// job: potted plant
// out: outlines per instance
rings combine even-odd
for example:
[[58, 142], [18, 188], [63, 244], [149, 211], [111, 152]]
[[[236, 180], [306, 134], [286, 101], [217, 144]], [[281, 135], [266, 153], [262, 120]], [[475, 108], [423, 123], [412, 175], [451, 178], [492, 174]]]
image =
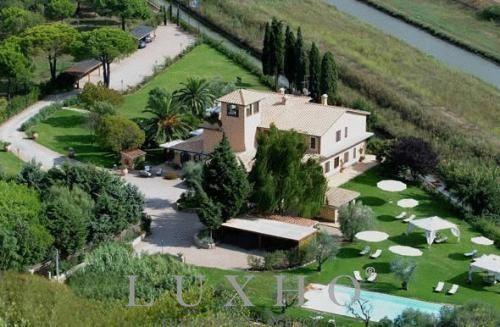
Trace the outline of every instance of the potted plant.
[[127, 166], [122, 164], [120, 169], [121, 173], [122, 176], [126, 176], [128, 174], [128, 170]]
[[11, 147], [11, 143], [9, 142], [0, 142], [2, 143], [2, 147], [3, 151], [8, 152], [10, 151]]

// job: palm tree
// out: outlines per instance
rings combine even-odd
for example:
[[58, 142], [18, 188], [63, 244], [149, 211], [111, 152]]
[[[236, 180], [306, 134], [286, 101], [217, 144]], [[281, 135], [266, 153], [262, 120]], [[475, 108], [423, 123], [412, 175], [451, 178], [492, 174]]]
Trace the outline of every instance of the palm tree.
[[213, 105], [215, 98], [213, 94], [209, 83], [205, 79], [193, 78], [189, 78], [185, 83], [181, 83], [182, 88], [174, 93], [177, 99], [178, 98], [179, 102], [192, 112], [192, 113], [198, 117], [203, 118], [205, 114], [205, 110]]
[[154, 116], [147, 120], [144, 125], [148, 139], [157, 143], [158, 144], [177, 139], [183, 138], [188, 135], [189, 131], [191, 130], [191, 126], [189, 123], [192, 119], [191, 114], [183, 112], [182, 106], [172, 94], [159, 88], [155, 88], [149, 92], [149, 97], [147, 107], [143, 112], [152, 114]]

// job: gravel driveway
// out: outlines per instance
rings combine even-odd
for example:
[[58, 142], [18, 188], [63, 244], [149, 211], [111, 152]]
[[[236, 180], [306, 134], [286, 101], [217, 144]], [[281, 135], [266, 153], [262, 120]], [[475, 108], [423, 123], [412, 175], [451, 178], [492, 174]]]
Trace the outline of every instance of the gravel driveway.
[[139, 177], [133, 174], [129, 174], [123, 178], [130, 183], [138, 186], [146, 198], [146, 212], [153, 217], [152, 234], [134, 248], [137, 252], [156, 253], [167, 253], [175, 255], [183, 252], [188, 263], [200, 266], [228, 269], [248, 269], [247, 258], [248, 254], [259, 254], [226, 245], [218, 246], [214, 249], [199, 249], [194, 246], [192, 241], [194, 234], [203, 228], [196, 214], [177, 211], [173, 206], [185, 189], [180, 180], [166, 180], [159, 177], [147, 178]]

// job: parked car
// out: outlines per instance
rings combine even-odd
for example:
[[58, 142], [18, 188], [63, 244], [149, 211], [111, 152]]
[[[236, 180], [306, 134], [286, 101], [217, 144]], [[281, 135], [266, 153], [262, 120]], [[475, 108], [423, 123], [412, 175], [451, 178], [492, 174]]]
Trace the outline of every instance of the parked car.
[[145, 42], [147, 43], [151, 43], [153, 41], [153, 37], [152, 39], [151, 35], [147, 35], [144, 39]]
[[163, 169], [162, 168], [158, 168], [156, 171], [156, 176], [162, 176], [163, 174]]
[[150, 171], [145, 170], [141, 170], [140, 172], [139, 170], [139, 176], [144, 177], [152, 177], [152, 175]]
[[138, 44], [138, 48], [141, 49], [145, 48], [146, 46], [146, 42], [142, 40], [140, 40]]

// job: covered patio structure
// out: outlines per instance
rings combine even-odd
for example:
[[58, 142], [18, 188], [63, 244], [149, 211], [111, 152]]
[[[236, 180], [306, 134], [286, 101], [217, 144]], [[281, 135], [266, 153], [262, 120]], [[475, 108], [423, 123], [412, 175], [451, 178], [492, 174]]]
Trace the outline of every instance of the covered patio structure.
[[91, 73], [97, 70], [100, 77], [100, 69], [102, 65], [100, 61], [93, 59], [89, 59], [78, 62], [74, 64], [70, 67], [63, 71], [63, 74], [71, 78], [74, 87], [78, 89], [82, 86], [81, 81], [87, 76], [87, 80], [83, 84], [91, 81], [90, 78]]
[[121, 161], [122, 165], [123, 165], [129, 169], [135, 169], [135, 165], [142, 161], [143, 162], [144, 162], [146, 154], [147, 153], [139, 149], [133, 149], [135, 150], [131, 150], [123, 151], [121, 153]]
[[328, 190], [326, 194], [326, 202], [320, 212], [320, 218], [332, 223], [338, 227], [338, 209], [342, 206], [347, 204], [352, 203], [360, 196], [360, 193], [353, 191], [337, 187], [333, 187]]
[[468, 279], [470, 283], [472, 280], [472, 273], [479, 271], [485, 271], [494, 277], [495, 282], [500, 280], [500, 256], [492, 254], [488, 255], [484, 255], [478, 258], [471, 263], [469, 268]]
[[435, 241], [437, 232], [443, 230], [451, 230], [452, 234], [460, 240], [460, 231], [457, 226], [457, 225], [439, 217], [434, 216], [428, 218], [418, 219], [410, 221], [406, 233], [407, 235], [411, 233], [415, 228], [419, 228], [424, 230], [426, 235], [427, 244], [430, 246]]
[[288, 249], [295, 247], [300, 247], [304, 245], [316, 234], [317, 230], [314, 226], [318, 223], [312, 220], [307, 225], [304, 221], [307, 219], [298, 219], [291, 217], [282, 217], [282, 219], [275, 217], [268, 218], [260, 217], [245, 217], [243, 218], [233, 218], [222, 224], [222, 233], [221, 237], [223, 241], [243, 248], [252, 249], [263, 249], [267, 250]]

